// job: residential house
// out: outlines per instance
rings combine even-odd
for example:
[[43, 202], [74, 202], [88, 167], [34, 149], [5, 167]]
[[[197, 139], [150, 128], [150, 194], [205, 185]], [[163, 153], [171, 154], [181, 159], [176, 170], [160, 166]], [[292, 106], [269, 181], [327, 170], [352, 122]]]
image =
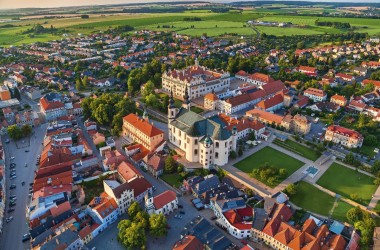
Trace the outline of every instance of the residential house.
[[154, 176], [157, 177], [163, 174], [164, 170], [165, 162], [165, 157], [162, 156], [156, 153], [150, 156], [148, 154], [148, 158], [146, 163], [146, 167], [149, 172]]
[[343, 96], [336, 94], [334, 95], [330, 98], [330, 102], [334, 103], [342, 107], [345, 107], [347, 104], [347, 99]]
[[118, 206], [120, 215], [126, 213], [129, 207], [134, 200], [134, 192], [133, 190], [128, 183], [129, 182], [122, 183], [122, 184], [115, 180], [104, 180], [103, 182], [104, 192], [115, 200]]
[[305, 90], [303, 94], [311, 99], [315, 102], [319, 102], [326, 101], [327, 97], [327, 94], [322, 90], [314, 88], [307, 88], [309, 89]]

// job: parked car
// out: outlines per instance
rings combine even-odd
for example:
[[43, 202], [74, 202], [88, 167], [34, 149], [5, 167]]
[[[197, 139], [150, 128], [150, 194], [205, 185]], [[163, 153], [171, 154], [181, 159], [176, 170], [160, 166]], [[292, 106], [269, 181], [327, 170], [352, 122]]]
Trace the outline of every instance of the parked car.
[[10, 140], [8, 139], [5, 140], [6, 143], [10, 143]]
[[16, 188], [16, 184], [11, 184], [10, 189], [15, 189]]
[[249, 244], [248, 243], [247, 241], [243, 240], [240, 241], [240, 242], [245, 245]]
[[25, 185], [25, 181], [24, 181], [21, 183], [23, 187]]
[[13, 220], [13, 216], [11, 216], [7, 218], [6, 221], [8, 223]]
[[16, 158], [13, 156], [9, 159], [14, 160]]
[[10, 178], [10, 180], [16, 179], [18, 177], [16, 175], [12, 175]]
[[9, 207], [17, 206], [16, 205], [16, 203], [14, 202], [10, 202]]
[[22, 238], [23, 243], [24, 242], [30, 240], [31, 237], [30, 234], [24, 234]]
[[15, 211], [15, 209], [13, 208], [9, 208], [8, 211], [8, 213]]
[[12, 195], [11, 194], [10, 199], [16, 198], [16, 195]]
[[183, 205], [177, 205], [179, 206], [177, 207], [182, 209], [183, 207]]
[[179, 213], [183, 215], [185, 214], [185, 211], [180, 211]]

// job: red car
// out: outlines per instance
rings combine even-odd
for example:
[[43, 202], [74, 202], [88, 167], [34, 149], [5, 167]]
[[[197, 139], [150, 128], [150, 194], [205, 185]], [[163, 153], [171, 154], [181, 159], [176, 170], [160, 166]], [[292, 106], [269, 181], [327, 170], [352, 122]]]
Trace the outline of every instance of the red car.
[[245, 245], [249, 244], [248, 243], [247, 241], [243, 240], [241, 240], [241, 243]]

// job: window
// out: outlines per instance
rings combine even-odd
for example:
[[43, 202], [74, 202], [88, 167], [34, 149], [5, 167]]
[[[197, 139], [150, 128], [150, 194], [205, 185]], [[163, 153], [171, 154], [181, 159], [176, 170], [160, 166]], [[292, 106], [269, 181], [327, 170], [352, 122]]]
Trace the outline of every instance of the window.
[[196, 138], [195, 140], [195, 145], [199, 144], [198, 143], [198, 140]]
[[215, 146], [216, 144], [216, 148], [219, 148], [219, 142], [216, 142]]
[[217, 151], [215, 154], [215, 158], [217, 159], [219, 154]]
[[197, 155], [198, 154], [198, 150], [196, 148], [194, 151], [194, 155]]

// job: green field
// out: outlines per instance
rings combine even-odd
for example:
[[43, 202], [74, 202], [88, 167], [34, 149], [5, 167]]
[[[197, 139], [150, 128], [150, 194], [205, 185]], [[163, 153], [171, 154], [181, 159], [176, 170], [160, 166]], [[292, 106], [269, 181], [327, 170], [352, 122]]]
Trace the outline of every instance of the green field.
[[283, 168], [287, 169], [287, 176], [281, 180], [280, 178], [279, 182], [280, 182], [288, 177], [297, 170], [304, 165], [304, 163], [270, 147], [266, 147], [251, 155], [237, 163], [233, 166], [247, 173], [252, 173], [252, 170], [258, 168], [262, 167], [265, 163], [269, 163], [273, 168], [279, 169]]
[[[167, 31], [175, 31], [181, 34], [188, 35], [199, 36], [205, 33], [209, 36], [216, 36], [233, 33], [238, 35], [249, 36], [256, 34], [247, 24], [247, 20], [255, 20], [285, 22], [291, 22], [298, 25], [303, 25], [306, 27], [277, 27], [255, 26], [260, 33], [279, 36], [304, 35], [322, 34], [326, 33], [335, 34], [345, 32], [341, 30], [328, 27], [316, 27], [314, 23], [317, 17], [309, 16], [280, 15], [285, 12], [294, 11], [296, 9], [279, 9], [277, 14], [274, 16], [275, 9], [268, 9], [263, 8], [259, 9], [243, 11], [242, 13], [234, 11], [226, 13], [213, 13], [209, 11], [187, 11], [183, 13], [139, 14], [90, 15], [90, 19], [82, 19], [79, 17], [72, 17], [56, 19], [34, 18], [36, 19], [23, 20], [8, 23], [17, 27], [0, 29], [0, 45], [16, 45], [41, 41], [41, 42], [64, 38], [60, 33], [59, 35], [47, 34], [39, 35], [31, 38], [21, 33], [36, 24], [40, 24], [47, 28], [52, 25], [62, 31], [63, 27], [66, 33], [72, 36], [76, 36], [79, 34], [88, 34], [123, 25], [128, 25], [133, 26], [136, 30], [145, 29]], [[376, 34], [380, 34], [380, 25], [376, 19], [352, 18], [318, 17], [321, 21], [328, 21], [349, 22], [352, 26], [356, 27], [355, 31], [360, 32], [367, 32], [371, 35]], [[186, 17], [200, 17], [202, 21], [191, 22], [182, 20]], [[162, 28], [162, 25], [167, 25], [171, 28]], [[307, 12], [307, 9], [302, 9], [301, 12]], [[319, 9], [312, 9], [318, 13]], [[193, 28], [189, 27], [192, 25], [196, 26]]]
[[283, 142], [277, 139], [273, 142], [273, 143], [284, 148], [288, 150], [304, 157], [310, 160], [315, 161], [322, 155], [316, 151], [312, 149], [289, 139]]
[[[301, 182], [297, 184], [297, 193], [290, 197], [290, 201], [296, 205], [303, 208], [307, 210], [324, 216], [328, 216], [334, 204], [335, 198], [327, 194], [310, 184], [306, 182]], [[352, 206], [342, 201], [338, 201], [337, 205], [333, 212], [332, 217], [340, 221], [346, 221], [346, 213]]]
[[358, 173], [351, 169], [345, 167], [334, 162], [316, 183], [338, 194], [351, 199], [351, 194], [357, 194], [360, 199], [354, 199], [355, 201], [364, 205], [368, 205], [377, 186], [373, 184], [373, 178], [364, 174], [358, 172]]
[[311, 26], [307, 29], [311, 32], [316, 32], [315, 35], [319, 32], [334, 33], [341, 33], [342, 31], [328, 27], [315, 26], [315, 22], [317, 19], [320, 21], [345, 22], [350, 23], [351, 26], [354, 27], [356, 32], [366, 32], [371, 35], [380, 34], [380, 25], [378, 19], [354, 18], [349, 18], [327, 17], [301, 16], [279, 15], [267, 15], [267, 16], [259, 18], [260, 21], [286, 22], [290, 22], [293, 24]]

